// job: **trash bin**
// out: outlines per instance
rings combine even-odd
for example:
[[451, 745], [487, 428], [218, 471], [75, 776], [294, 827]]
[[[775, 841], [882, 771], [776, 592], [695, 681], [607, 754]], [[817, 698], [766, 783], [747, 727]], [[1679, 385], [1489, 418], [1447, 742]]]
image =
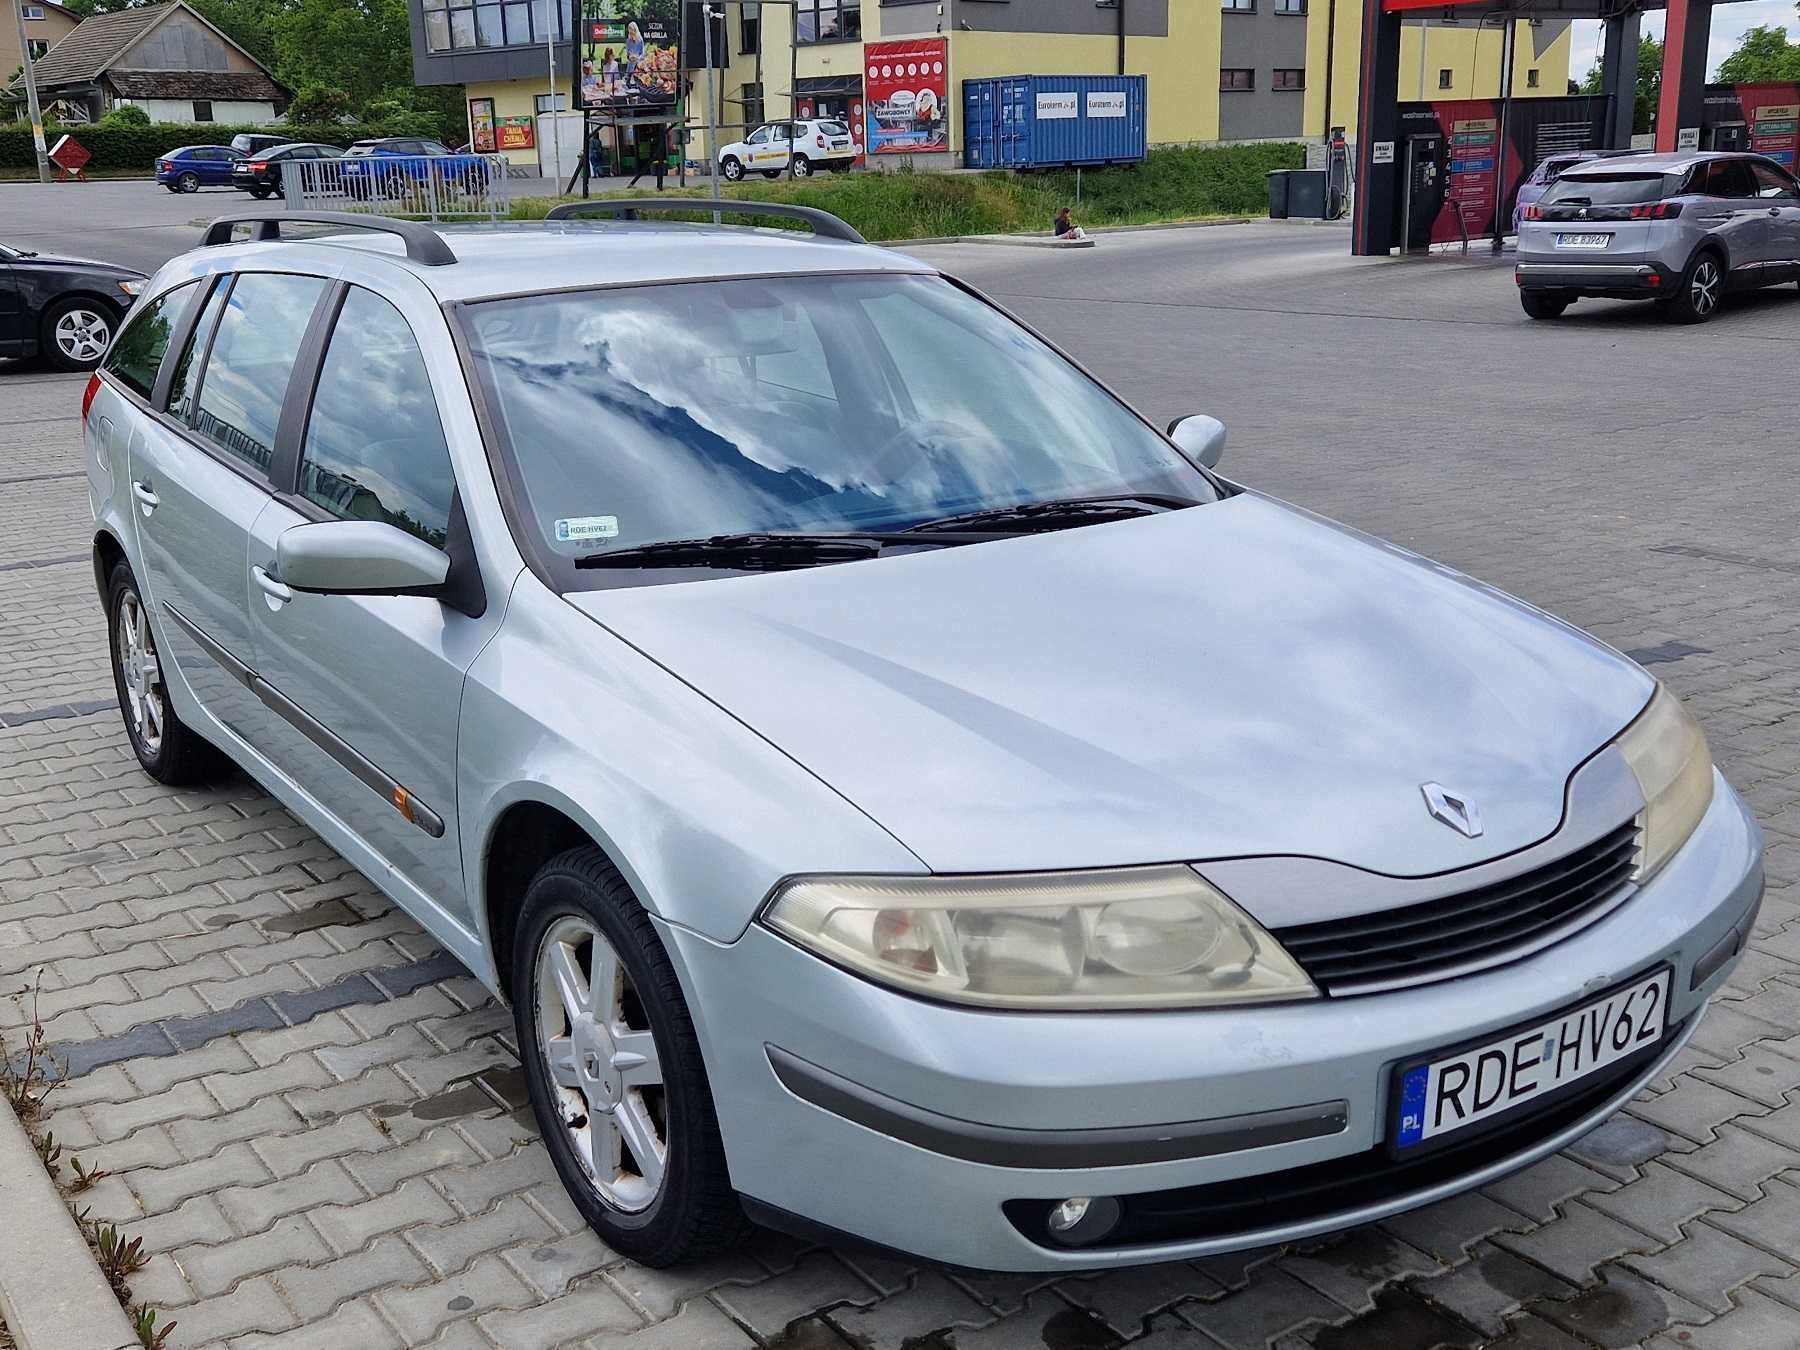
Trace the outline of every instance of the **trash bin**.
[[1286, 219], [1289, 215], [1290, 194], [1289, 181], [1292, 170], [1276, 170], [1267, 172], [1270, 219]]
[[1326, 171], [1320, 170], [1292, 170], [1288, 175], [1286, 214], [1294, 218], [1321, 219], [1326, 218]]

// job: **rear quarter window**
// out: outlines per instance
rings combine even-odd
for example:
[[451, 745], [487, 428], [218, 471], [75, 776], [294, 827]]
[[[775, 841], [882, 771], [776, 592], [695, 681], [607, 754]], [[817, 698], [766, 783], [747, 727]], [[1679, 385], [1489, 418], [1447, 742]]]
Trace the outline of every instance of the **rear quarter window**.
[[1548, 206], [1568, 202], [1591, 205], [1628, 205], [1658, 201], [1664, 197], [1667, 180], [1663, 174], [1647, 174], [1612, 173], [1608, 174], [1566, 174], [1557, 180], [1546, 194], [1544, 205]]
[[190, 282], [176, 287], [138, 308], [104, 360], [102, 368], [120, 383], [146, 399], [151, 398], [161, 363], [188, 302], [193, 296], [196, 283]]

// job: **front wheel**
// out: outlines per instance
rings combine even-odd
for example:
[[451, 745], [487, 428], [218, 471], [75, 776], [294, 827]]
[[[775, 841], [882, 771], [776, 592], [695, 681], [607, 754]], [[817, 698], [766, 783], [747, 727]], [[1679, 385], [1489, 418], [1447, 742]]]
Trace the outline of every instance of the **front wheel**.
[[146, 605], [128, 564], [120, 561], [109, 575], [107, 593], [111, 664], [118, 701], [132, 749], [148, 776], [165, 785], [191, 785], [211, 781], [223, 774], [227, 761], [214, 747], [186, 726], [176, 715], [168, 698], [158, 649]]
[[1707, 322], [1716, 312], [1723, 297], [1724, 275], [1717, 256], [1711, 253], [1702, 253], [1691, 262], [1675, 293], [1663, 307], [1663, 315], [1670, 322], [1680, 324], [1697, 324]]
[[723, 176], [726, 180], [734, 183], [740, 181], [744, 176], [745, 171], [741, 162], [735, 156], [726, 156], [721, 162], [720, 168]]
[[733, 1245], [748, 1227], [730, 1181], [698, 1040], [672, 965], [648, 915], [618, 872], [597, 847], [571, 849], [545, 865], [528, 887], [517, 923], [512, 980], [515, 1024], [536, 1120], [565, 1188], [597, 1235], [613, 1249], [646, 1265], [662, 1267], [700, 1260]]
[[43, 316], [41, 348], [48, 362], [57, 369], [68, 371], [90, 371], [100, 363], [117, 323], [117, 316], [110, 306], [81, 297], [73, 297], [53, 304]]
[[803, 155], [795, 156], [793, 167], [794, 176], [798, 178], [809, 178], [813, 172], [813, 167], [809, 159]]
[[1533, 320], [1551, 320], [1561, 317], [1573, 301], [1568, 297], [1542, 292], [1522, 291], [1520, 297], [1524, 312]]

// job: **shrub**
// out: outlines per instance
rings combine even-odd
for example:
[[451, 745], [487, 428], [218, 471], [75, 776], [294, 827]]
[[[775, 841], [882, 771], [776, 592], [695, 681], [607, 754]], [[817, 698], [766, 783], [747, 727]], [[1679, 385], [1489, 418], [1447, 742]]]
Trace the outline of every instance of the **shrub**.
[[152, 124], [148, 114], [141, 106], [120, 103], [110, 110], [95, 124], [101, 126], [146, 127]]

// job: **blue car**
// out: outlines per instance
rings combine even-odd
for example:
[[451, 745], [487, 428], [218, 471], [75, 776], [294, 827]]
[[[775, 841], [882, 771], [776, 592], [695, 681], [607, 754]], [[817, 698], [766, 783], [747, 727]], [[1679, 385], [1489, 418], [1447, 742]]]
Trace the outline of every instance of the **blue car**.
[[158, 157], [155, 169], [155, 181], [173, 193], [192, 193], [204, 186], [232, 187], [232, 167], [245, 158], [241, 152], [225, 146], [200, 145], [176, 148]]
[[493, 169], [487, 159], [480, 155], [455, 153], [437, 141], [412, 137], [393, 137], [356, 141], [341, 160], [341, 174], [345, 189], [350, 195], [365, 199], [377, 193], [398, 198], [414, 187], [437, 183], [438, 187], [479, 192], [484, 188]]

